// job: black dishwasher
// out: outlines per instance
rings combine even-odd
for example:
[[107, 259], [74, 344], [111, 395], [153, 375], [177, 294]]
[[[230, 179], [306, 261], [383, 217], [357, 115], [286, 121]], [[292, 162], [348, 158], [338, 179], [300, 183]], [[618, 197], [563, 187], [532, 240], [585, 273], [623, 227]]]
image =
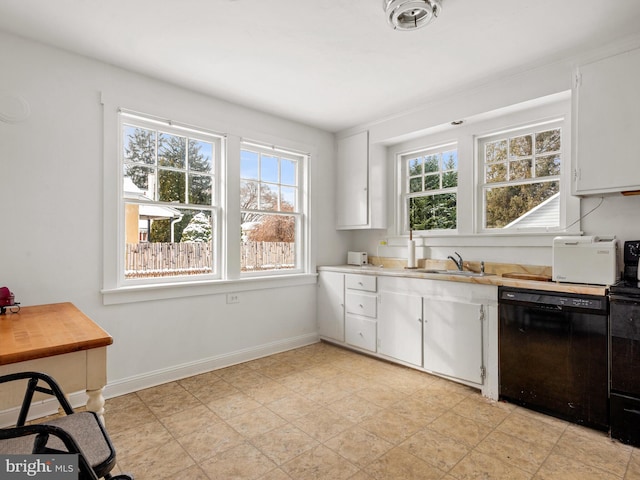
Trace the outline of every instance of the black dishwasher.
[[513, 403], [576, 423], [607, 431], [609, 424], [608, 401], [608, 300], [606, 296], [572, 294], [507, 287], [499, 287], [499, 390], [500, 398]]

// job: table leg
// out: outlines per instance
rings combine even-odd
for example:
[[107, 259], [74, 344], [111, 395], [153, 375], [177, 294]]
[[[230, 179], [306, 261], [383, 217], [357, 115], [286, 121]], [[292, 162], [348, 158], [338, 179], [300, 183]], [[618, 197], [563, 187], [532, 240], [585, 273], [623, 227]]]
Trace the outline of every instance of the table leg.
[[87, 359], [87, 371], [86, 392], [88, 399], [86, 406], [87, 410], [95, 412], [104, 425], [104, 411], [105, 400], [103, 396], [103, 390], [106, 384], [106, 372], [107, 368], [106, 363], [106, 347], [91, 349], [86, 351]]
[[105, 400], [103, 396], [103, 388], [92, 390], [87, 390], [86, 392], [88, 399], [86, 406], [87, 410], [91, 411], [96, 413], [103, 424], [104, 424], [104, 410]]

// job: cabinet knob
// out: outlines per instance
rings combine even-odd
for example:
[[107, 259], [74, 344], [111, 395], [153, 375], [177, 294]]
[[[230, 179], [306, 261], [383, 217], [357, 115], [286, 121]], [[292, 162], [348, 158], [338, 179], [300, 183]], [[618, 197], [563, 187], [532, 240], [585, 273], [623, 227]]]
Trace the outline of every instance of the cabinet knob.
[[359, 304], [359, 306], [360, 308], [364, 308], [362, 304]]

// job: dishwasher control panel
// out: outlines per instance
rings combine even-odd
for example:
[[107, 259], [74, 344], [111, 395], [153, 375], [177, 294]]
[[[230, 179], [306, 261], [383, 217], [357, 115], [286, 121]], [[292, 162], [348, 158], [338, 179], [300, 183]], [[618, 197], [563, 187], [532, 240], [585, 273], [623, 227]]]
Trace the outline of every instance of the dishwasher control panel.
[[595, 310], [602, 310], [607, 308], [605, 297], [583, 296], [569, 296], [561, 294], [552, 294], [533, 291], [517, 291], [501, 290], [500, 301], [505, 301], [530, 304], [540, 308], [547, 308], [560, 309], [563, 307], [568, 307]]

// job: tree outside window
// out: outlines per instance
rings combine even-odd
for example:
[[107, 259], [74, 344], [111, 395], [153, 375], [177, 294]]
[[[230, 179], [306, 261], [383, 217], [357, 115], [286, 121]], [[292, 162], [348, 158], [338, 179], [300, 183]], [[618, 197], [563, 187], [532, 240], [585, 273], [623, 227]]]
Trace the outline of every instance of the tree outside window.
[[216, 152], [220, 139], [205, 133], [183, 132], [179, 129], [159, 128], [142, 120], [132, 122], [124, 114], [121, 126], [122, 142], [123, 190], [125, 205], [125, 278], [149, 278], [182, 275], [212, 274], [216, 272], [215, 257], [216, 234], [215, 209], [215, 166]]
[[408, 223], [407, 228], [416, 231], [453, 230], [457, 228], [457, 197], [458, 175], [458, 155], [455, 143], [443, 146], [430, 148], [415, 153], [403, 155], [401, 159], [406, 173], [404, 182], [406, 218]]
[[301, 212], [299, 198], [302, 157], [298, 155], [266, 148], [251, 144], [244, 144], [241, 153], [241, 179], [240, 194], [242, 241], [241, 271], [245, 273], [297, 269], [300, 263], [296, 253], [299, 243]]
[[485, 229], [514, 229], [558, 227], [560, 220], [560, 206], [559, 199], [562, 150], [561, 139], [561, 127], [555, 127], [556, 123], [536, 128], [530, 127], [524, 130], [487, 137], [480, 139], [479, 144], [484, 182], [482, 187], [484, 204], [484, 218], [483, 225]]

